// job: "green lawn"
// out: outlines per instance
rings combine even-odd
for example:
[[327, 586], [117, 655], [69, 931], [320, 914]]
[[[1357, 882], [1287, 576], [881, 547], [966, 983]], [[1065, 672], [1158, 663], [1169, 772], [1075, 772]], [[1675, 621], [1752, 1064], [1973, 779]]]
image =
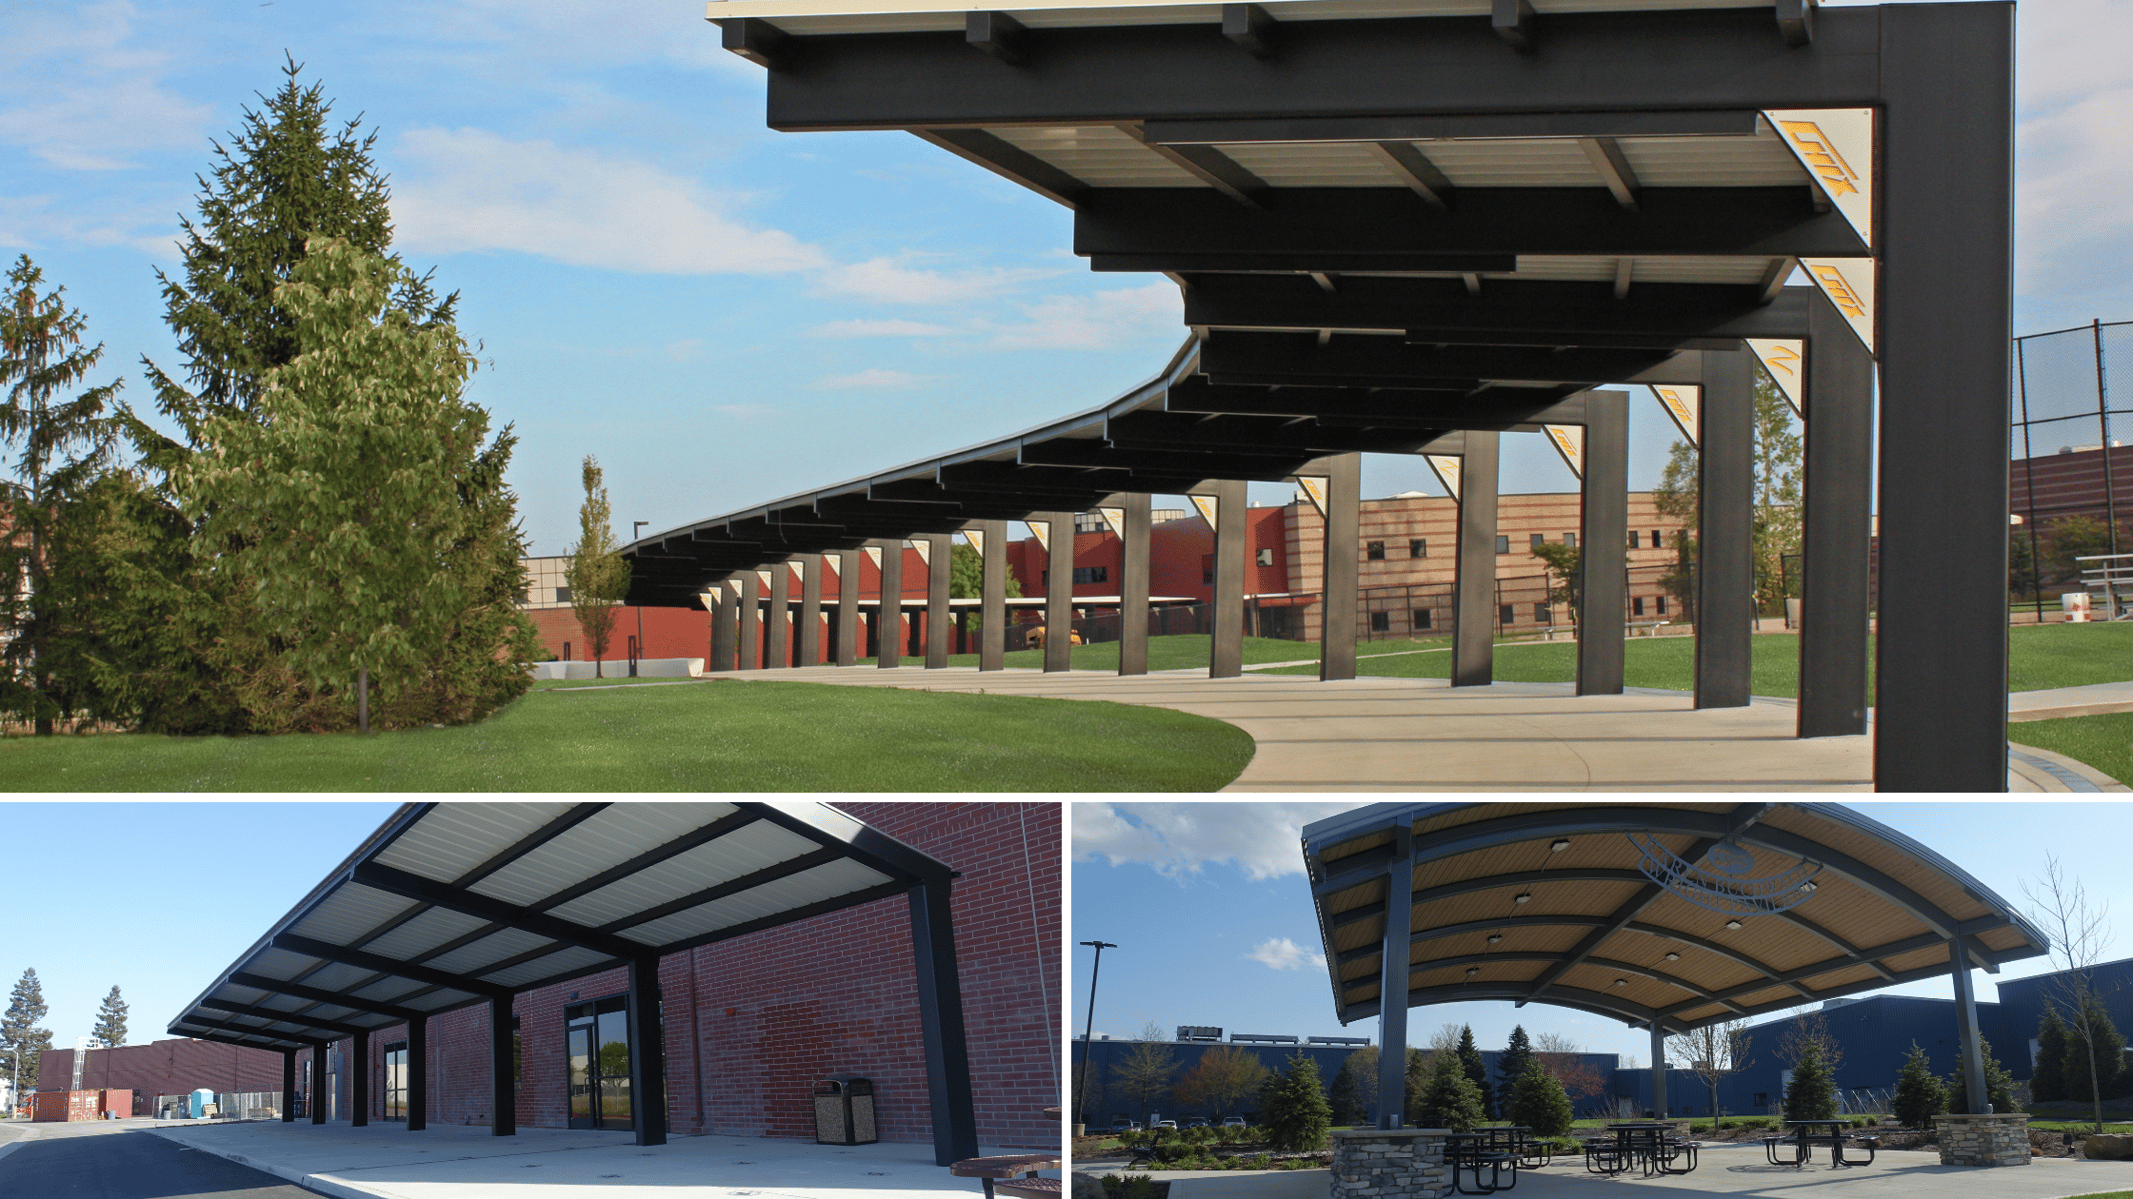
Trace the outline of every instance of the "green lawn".
[[2133, 783], [2133, 713], [2112, 713], [2107, 714], [2021, 722], [2009, 726], [2009, 739], [2015, 742], [2053, 751], [2078, 760], [2123, 783]]
[[1207, 791], [1223, 786], [1243, 770], [1255, 748], [1248, 734], [1218, 721], [1163, 709], [1104, 703], [775, 682], [712, 681], [687, 685], [532, 692], [478, 725], [388, 733], [186, 738], [130, 734], [0, 740], [0, 791]]
[[[1149, 641], [1149, 670], [1207, 668], [1210, 658], [1210, 635], [1195, 634], [1151, 637]], [[1319, 656], [1319, 643], [1251, 637], [1243, 638], [1243, 660], [1246, 664], [1314, 660]], [[1115, 672], [1118, 667], [1119, 643], [1114, 641], [1072, 647], [1071, 669]], [[1358, 656], [1379, 655], [1445, 643], [1400, 641], [1359, 643]], [[1004, 654], [1003, 663], [1006, 668], [1042, 669], [1044, 651], [1032, 649]], [[950, 655], [949, 665], [972, 667], [978, 665], [978, 654]], [[903, 656], [902, 663], [923, 667], [923, 656]], [[874, 664], [875, 658], [862, 658], [861, 664]]]

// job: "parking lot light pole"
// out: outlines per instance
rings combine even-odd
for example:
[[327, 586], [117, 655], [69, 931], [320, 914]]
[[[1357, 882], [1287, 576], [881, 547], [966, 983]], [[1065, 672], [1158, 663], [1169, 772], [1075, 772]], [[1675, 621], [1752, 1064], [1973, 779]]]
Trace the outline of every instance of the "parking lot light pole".
[[[636, 654], [631, 664], [631, 676], [636, 677], [638, 673], [638, 663], [645, 655], [645, 646], [642, 623], [642, 604], [636, 605], [638, 630], [636, 642]], [[637, 531], [651, 522], [639, 520], [632, 522], [632, 541], [637, 540]]]
[[[1091, 997], [1089, 1003], [1087, 1024], [1085, 1028], [1082, 1083], [1077, 1089], [1075, 1106], [1076, 1114], [1085, 1116], [1085, 1098], [1089, 1067], [1089, 1059], [1093, 1033], [1093, 1011], [1102, 948], [1117, 948], [1115, 944], [1098, 941], [1088, 941], [1079, 944], [1095, 947], [1096, 953], [1091, 975]], [[1087, 1128], [1084, 1121], [1084, 1133]]]

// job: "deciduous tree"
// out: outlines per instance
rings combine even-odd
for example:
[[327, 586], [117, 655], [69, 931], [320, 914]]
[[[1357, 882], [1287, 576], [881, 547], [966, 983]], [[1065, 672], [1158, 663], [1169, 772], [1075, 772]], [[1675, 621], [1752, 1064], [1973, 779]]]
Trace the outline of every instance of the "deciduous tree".
[[1143, 1030], [1140, 1040], [1128, 1051], [1113, 1061], [1109, 1069], [1111, 1087], [1138, 1103], [1141, 1121], [1145, 1124], [1149, 1107], [1154, 1100], [1170, 1091], [1180, 1067], [1171, 1049], [1160, 1041], [1160, 1032], [1152, 1024]]
[[588, 454], [582, 463], [581, 478], [585, 496], [580, 509], [580, 537], [567, 551], [570, 559], [565, 575], [574, 615], [587, 638], [598, 678], [602, 670], [600, 663], [612, 638], [616, 605], [627, 595], [631, 565], [616, 553], [617, 544], [611, 529], [611, 509], [604, 483], [604, 475], [594, 456]]
[[1581, 1046], [1562, 1034], [1545, 1031], [1534, 1038], [1534, 1058], [1571, 1098], [1598, 1098], [1607, 1092], [1609, 1079], [1586, 1059]]
[[2047, 990], [2046, 1003], [2059, 1011], [2068, 1028], [2068, 1044], [2062, 1067], [2066, 1095], [2091, 1103], [2094, 1132], [2103, 1132], [2102, 1100], [2116, 1091], [2124, 1041], [2110, 1021], [2099, 992], [2095, 969], [2107, 952], [2112, 940], [2107, 901], [2091, 905], [2081, 879], [2068, 876], [2055, 856], [2048, 855], [2042, 877], [2023, 881], [2022, 889], [2031, 906], [2031, 915], [2051, 938], [2051, 957], [2060, 968]]
[[1719, 1086], [1725, 1078], [1752, 1065], [1754, 1061], [1747, 1057], [1751, 1040], [1746, 1031], [1748, 1024], [1744, 1019], [1707, 1024], [1676, 1035], [1675, 1042], [1689, 1058], [1689, 1067], [1710, 1090], [1714, 1121], [1720, 1113]]
[[[1796, 420], [1788, 402], [1773, 382], [1759, 376], [1754, 387], [1752, 427], [1754, 484], [1751, 549], [1755, 565], [1757, 604], [1764, 611], [1782, 606], [1782, 598], [1798, 593], [1799, 578], [1782, 567], [1781, 559], [1800, 550], [1803, 443], [1794, 429]], [[1683, 441], [1673, 443], [1653, 498], [1660, 513], [1683, 523], [1671, 538], [1678, 565], [1660, 580], [1687, 612], [1694, 612], [1692, 564], [1696, 559], [1700, 534], [1700, 467], [1698, 447]]]
[[1198, 1061], [1179, 1078], [1174, 1087], [1177, 1100], [1182, 1105], [1204, 1107], [1218, 1122], [1245, 1100], [1256, 1095], [1270, 1072], [1253, 1052], [1232, 1046], [1218, 1046], [1204, 1052]]

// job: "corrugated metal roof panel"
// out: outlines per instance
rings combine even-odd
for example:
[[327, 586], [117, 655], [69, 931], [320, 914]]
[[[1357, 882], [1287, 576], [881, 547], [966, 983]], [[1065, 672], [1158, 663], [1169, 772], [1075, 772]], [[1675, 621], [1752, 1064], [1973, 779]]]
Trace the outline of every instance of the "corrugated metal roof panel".
[[819, 849], [818, 843], [766, 820], [758, 821], [717, 840], [662, 862], [553, 910], [552, 915], [594, 928]]
[[485, 980], [501, 986], [513, 986], [543, 978], [597, 965], [608, 959], [607, 955], [588, 949], [573, 946], [556, 953], [529, 961], [505, 971], [485, 976]]
[[319, 964], [319, 959], [285, 950], [270, 948], [263, 951], [248, 965], [247, 972], [278, 979], [289, 980], [307, 972]]
[[512, 957], [537, 950], [554, 943], [551, 938], [514, 928], [505, 928], [424, 964], [432, 968], [462, 975], [479, 975], [484, 968]]
[[1363, 143], [1346, 142], [1299, 143], [1223, 144], [1217, 149], [1271, 185], [1279, 187], [1404, 187], [1404, 183], [1390, 172]]
[[364, 886], [344, 884], [327, 897], [303, 920], [292, 926], [291, 931], [307, 937], [340, 945], [350, 945], [366, 933], [414, 906], [414, 901]]
[[314, 988], [338, 991], [357, 983], [377, 972], [344, 963], [331, 963], [303, 978], [303, 985]]
[[1756, 137], [1665, 137], [1620, 139], [1619, 145], [1642, 185], [1652, 187], [1727, 187], [1811, 185], [1810, 177], [1767, 124], [1760, 121]]
[[1206, 187], [1201, 180], [1113, 126], [1065, 127], [990, 127], [985, 131], [1039, 157], [1080, 180], [1096, 187]]
[[731, 803], [613, 804], [469, 888], [477, 893], [523, 906], [530, 905], [738, 810]]
[[432, 908], [406, 921], [361, 948], [366, 952], [400, 960], [410, 960], [489, 923], [477, 917], [441, 908]]
[[622, 935], [645, 944], [659, 944], [698, 935], [769, 916], [777, 912], [886, 883], [890, 877], [849, 859], [832, 862], [623, 931]]
[[510, 803], [438, 804], [376, 856], [378, 862], [440, 881], [454, 880], [570, 809], [570, 803]]
[[1416, 142], [1417, 147], [1456, 187], [1604, 187], [1605, 183], [1576, 139], [1483, 139]]

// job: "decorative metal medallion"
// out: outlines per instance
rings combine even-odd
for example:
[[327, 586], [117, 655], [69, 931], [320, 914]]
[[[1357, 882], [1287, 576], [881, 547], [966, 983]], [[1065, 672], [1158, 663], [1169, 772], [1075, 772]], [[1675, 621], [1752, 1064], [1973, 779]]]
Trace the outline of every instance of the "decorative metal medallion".
[[1711, 911], [1738, 917], [1783, 912], [1805, 901], [1815, 891], [1811, 881], [1823, 869], [1820, 863], [1804, 860], [1780, 874], [1762, 878], [1746, 877], [1756, 867], [1753, 853], [1730, 841], [1723, 841], [1709, 848], [1700, 864], [1684, 860], [1647, 831], [1624, 834], [1641, 856], [1639, 867], [1646, 876], [1684, 900]]

